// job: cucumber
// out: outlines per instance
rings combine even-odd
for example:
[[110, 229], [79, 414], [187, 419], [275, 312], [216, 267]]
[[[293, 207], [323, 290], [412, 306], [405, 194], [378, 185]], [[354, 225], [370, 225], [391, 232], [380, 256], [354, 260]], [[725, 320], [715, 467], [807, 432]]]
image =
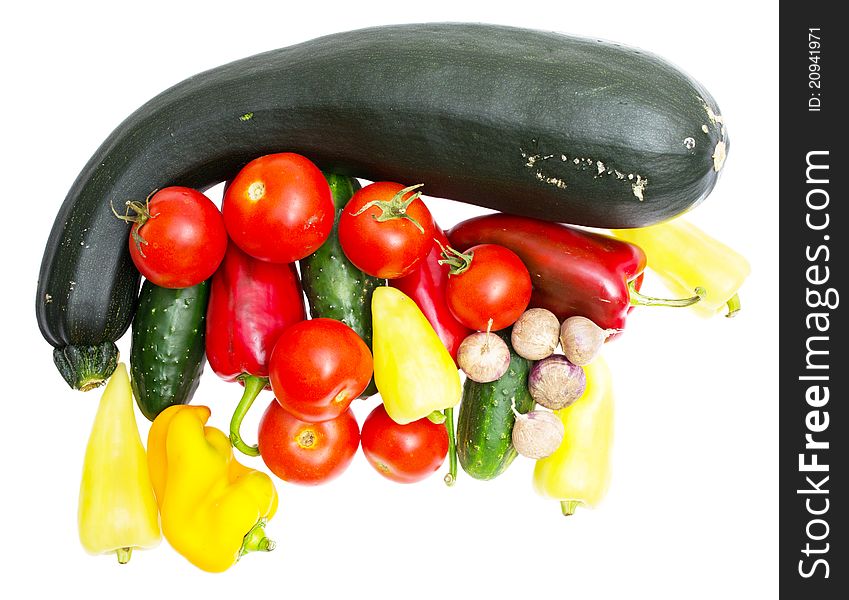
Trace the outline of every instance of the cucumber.
[[515, 418], [512, 408], [513, 401], [517, 411], [524, 414], [534, 409], [534, 401], [528, 390], [528, 377], [532, 363], [515, 352], [510, 341], [512, 327], [495, 333], [505, 341], [510, 349], [511, 359], [508, 371], [499, 379], [490, 383], [477, 383], [466, 377], [459, 413], [457, 435], [457, 453], [460, 464], [464, 471], [474, 478], [482, 480], [493, 479], [505, 471], [517, 455], [512, 443], [512, 434]]
[[[334, 225], [329, 237], [319, 249], [300, 261], [300, 268], [302, 283], [309, 304], [311, 318], [331, 318], [345, 323], [359, 335], [371, 349], [372, 345], [372, 326], [371, 301], [374, 288], [384, 284], [383, 280], [365, 274], [352, 264], [343, 253], [338, 236], [338, 224], [341, 213], [347, 203], [360, 186], [356, 179], [345, 176], [325, 173], [336, 210]], [[378, 393], [373, 379], [360, 397], [365, 398]]]
[[138, 406], [146, 418], [153, 421], [160, 412], [169, 406], [189, 403], [198, 386], [205, 362], [204, 344], [206, 311], [209, 294], [209, 282], [204, 282], [188, 288], [178, 289], [166, 289], [145, 281], [141, 289], [138, 307], [133, 323], [130, 362], [133, 392]]

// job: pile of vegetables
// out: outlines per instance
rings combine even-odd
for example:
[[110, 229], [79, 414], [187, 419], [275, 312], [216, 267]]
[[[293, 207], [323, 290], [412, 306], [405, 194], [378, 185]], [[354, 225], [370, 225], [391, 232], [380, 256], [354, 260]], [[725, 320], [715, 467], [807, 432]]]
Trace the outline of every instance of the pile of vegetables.
[[[517, 457], [536, 461], [532, 484], [541, 495], [560, 501], [564, 515], [601, 502], [609, 480], [614, 415], [611, 375], [602, 355], [606, 344], [623, 334], [628, 313], [637, 305], [692, 306], [707, 315], [740, 310], [737, 291], [748, 273], [746, 260], [678, 216], [710, 193], [726, 157], [729, 139], [715, 102], [700, 85], [658, 58], [614, 45], [527, 30], [479, 25], [439, 24], [385, 27], [340, 34], [225, 65], [189, 79], [151, 100], [116, 129], [83, 170], [62, 206], [45, 250], [36, 299], [38, 322], [61, 374], [72, 388], [87, 391], [106, 383], [87, 449], [80, 493], [79, 528], [83, 546], [91, 553], [115, 553], [121, 563], [164, 538], [189, 561], [205, 571], [225, 571], [247, 553], [275, 548], [265, 531], [279, 504], [274, 478], [298, 485], [320, 485], [344, 473], [359, 448], [377, 473], [401, 484], [423, 481], [449, 462], [445, 482], [454, 486], [460, 469], [476, 480], [500, 477]], [[195, 402], [206, 362], [217, 376], [242, 387], [226, 432], [207, 425], [212, 409]], [[425, 192], [500, 210], [441, 229], [422, 198]], [[673, 299], [650, 298], [640, 291], [647, 265], [679, 296]], [[256, 432], [243, 432], [243, 419], [265, 390], [271, 395]], [[355, 400], [378, 395], [380, 401], [360, 426], [350, 406]], [[145, 451], [135, 419], [132, 398], [151, 425]], [[115, 342], [132, 326], [128, 371]], [[220, 210], [204, 193], [206, 187], [227, 181]], [[497, 87], [488, 72], [492, 64], [503, 65]], [[378, 75], [394, 85], [370, 85]]]

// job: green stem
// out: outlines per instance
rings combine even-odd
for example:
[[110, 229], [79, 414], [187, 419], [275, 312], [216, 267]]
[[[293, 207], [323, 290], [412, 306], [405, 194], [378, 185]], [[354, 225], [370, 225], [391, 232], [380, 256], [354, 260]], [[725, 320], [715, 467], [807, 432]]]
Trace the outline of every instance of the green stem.
[[268, 383], [267, 378], [258, 377], [251, 375], [245, 375], [242, 379], [244, 386], [244, 393], [232, 416], [230, 424], [230, 440], [232, 445], [241, 452], [249, 456], [259, 456], [259, 451], [257, 446], [248, 446], [242, 439], [240, 433], [240, 428], [242, 421], [256, 398]]
[[[358, 216], [370, 208], [375, 207], [379, 208], [382, 212], [378, 215], [371, 215], [376, 221], [381, 222], [398, 219], [406, 219], [413, 223], [420, 232], [424, 235], [425, 231], [420, 223], [406, 212], [412, 202], [421, 197], [421, 191], [412, 192], [424, 184], [416, 184], [402, 189], [398, 192], [388, 201], [383, 201], [377, 200], [366, 203], [360, 210], [353, 214], [353, 216]], [[407, 199], [404, 199], [404, 195], [411, 193]]]
[[725, 316], [728, 318], [734, 317], [741, 309], [741, 304], [740, 300], [739, 295], [735, 293], [727, 302], [728, 312]]
[[703, 299], [706, 294], [705, 288], [700, 287], [694, 288], [695, 295], [689, 298], [673, 299], [668, 299], [658, 298], [642, 295], [636, 288], [635, 279], [627, 283], [630, 296], [630, 304], [633, 306], [655, 306], [684, 307], [693, 305]]
[[448, 435], [449, 446], [448, 450], [449, 464], [449, 473], [445, 475], [444, 482], [449, 486], [453, 486], [456, 481], [457, 475], [457, 460], [456, 443], [454, 427], [453, 407], [449, 407], [444, 410], [445, 420], [445, 424]]
[[[121, 216], [115, 209], [110, 199], [110, 207], [115, 217], [137, 227], [131, 228], [131, 236], [135, 243], [138, 251], [143, 258], [145, 255], [141, 245], [148, 245], [148, 241], [140, 235], [139, 230], [145, 223], [153, 217], [150, 212], [149, 207], [150, 198], [154, 195], [157, 190], [153, 190], [147, 197], [144, 204], [137, 201], [128, 201], [125, 203], [127, 208], [125, 214]], [[129, 213], [131, 209], [136, 214], [132, 216]]]
[[450, 266], [449, 275], [459, 275], [466, 271], [471, 265], [474, 254], [474, 252], [462, 253], [451, 247], [443, 245], [440, 240], [434, 238], [441, 250], [441, 254], [443, 258], [437, 261], [439, 265], [446, 265]]
[[563, 516], [569, 516], [573, 515], [578, 506], [582, 503], [576, 500], [565, 500], [561, 502], [561, 508]]
[[132, 547], [124, 547], [118, 549], [115, 551], [119, 564], [126, 564], [130, 561], [132, 551]]
[[431, 422], [438, 425], [443, 423], [446, 421], [446, 417], [444, 413], [437, 410], [433, 410], [427, 417]]
[[275, 549], [276, 543], [265, 536], [264, 527], [267, 523], [267, 518], [260, 518], [257, 522], [244, 537], [239, 553], [240, 558], [249, 552], [260, 551], [271, 551]]

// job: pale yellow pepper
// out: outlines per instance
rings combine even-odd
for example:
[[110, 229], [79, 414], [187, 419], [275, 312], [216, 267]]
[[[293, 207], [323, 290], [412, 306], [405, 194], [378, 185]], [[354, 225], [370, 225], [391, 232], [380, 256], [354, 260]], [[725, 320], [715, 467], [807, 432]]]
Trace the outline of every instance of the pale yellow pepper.
[[80, 540], [84, 548], [91, 554], [116, 554], [119, 562], [123, 564], [129, 561], [133, 548], [145, 549], [157, 546], [161, 538], [157, 505], [149, 476], [147, 460], [135, 419], [133, 396], [127, 369], [124, 363], [119, 363], [102, 394], [86, 450], [79, 499], [78, 520]]
[[429, 322], [413, 300], [397, 289], [390, 287], [377, 287], [372, 298], [374, 380], [383, 401], [387, 414], [398, 424], [406, 424], [424, 417], [431, 416], [434, 412], [452, 408], [459, 403], [462, 393], [461, 381], [456, 364]]
[[701, 315], [709, 318], [725, 310], [726, 316], [734, 316], [740, 308], [740, 301], [737, 292], [751, 271], [750, 266], [746, 259], [737, 252], [682, 218], [678, 218], [661, 224], [642, 228], [613, 230], [614, 236], [639, 246], [646, 253], [648, 268], [658, 274], [670, 290], [678, 294], [690, 294], [694, 288], [701, 287], [704, 291], [701, 300], [690, 307]]
[[277, 510], [278, 498], [273, 482], [267, 474], [244, 466], [234, 459], [229, 437], [220, 430], [205, 425], [210, 416], [210, 408], [203, 406], [176, 405], [168, 408], [158, 415], [151, 427], [148, 438], [148, 456], [151, 478], [160, 510], [163, 534], [172, 547], [197, 567], [210, 572], [225, 571], [247, 552], [272, 550], [275, 542], [265, 537], [264, 526]]
[[535, 490], [544, 496], [560, 501], [564, 515], [571, 515], [578, 506], [595, 507], [604, 497], [609, 485], [611, 470], [611, 456], [614, 428], [614, 401], [610, 370], [603, 358], [599, 356], [584, 368], [586, 377], [586, 387], [581, 397], [571, 405], [556, 412], [564, 426], [565, 432], [562, 442], [553, 454], [536, 462], [533, 478]]

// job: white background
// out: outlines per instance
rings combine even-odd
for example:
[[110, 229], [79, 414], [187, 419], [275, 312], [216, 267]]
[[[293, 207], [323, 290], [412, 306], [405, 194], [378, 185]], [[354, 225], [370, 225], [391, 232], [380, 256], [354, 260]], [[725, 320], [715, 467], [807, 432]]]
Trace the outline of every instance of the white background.
[[[778, 216], [778, 11], [768, 2], [509, 2], [311, 2], [180, 3], [147, 1], [133, 4], [79, 2], [4, 9], [0, 34], [3, 79], [2, 108], [3, 227], [1, 236], [3, 263], [2, 326], [3, 422], [0, 568], [4, 590], [36, 595], [83, 593], [89, 598], [319, 598], [350, 595], [375, 598], [553, 597], [764, 598], [776, 595], [778, 524], [777, 484]], [[639, 309], [632, 313], [626, 335], [605, 349], [616, 380], [617, 403], [614, 478], [607, 499], [596, 511], [582, 510], [569, 519], [560, 516], [558, 503], [538, 497], [531, 487], [532, 462], [520, 459], [498, 480], [480, 483], [461, 473], [456, 487], [447, 490], [438, 475], [412, 487], [393, 484], [373, 473], [360, 452], [344, 476], [327, 485], [308, 489], [277, 482], [282, 504], [268, 530], [279, 543], [274, 553], [248, 556], [225, 574], [212, 576], [195, 569], [164, 542], [155, 550], [135, 553], [126, 567], [109, 557], [88, 557], [78, 542], [76, 523], [77, 495], [84, 449], [100, 393], [73, 393], [59, 376], [34, 321], [34, 293], [44, 243], [64, 194], [93, 151], [121, 120], [153, 95], [192, 74], [244, 56], [334, 32], [377, 24], [444, 20], [502, 23], [610, 39], [647, 49], [671, 60], [704, 84], [718, 102], [732, 138], [730, 154], [716, 191], [688, 217], [747, 256], [754, 270], [741, 292], [744, 309], [737, 319], [703, 320], [688, 311]], [[213, 424], [225, 429], [240, 389], [219, 381], [208, 368], [195, 401], [213, 407]], [[435, 199], [429, 206], [445, 227], [479, 210]], [[242, 429], [249, 438], [271, 393], [265, 392]], [[360, 423], [376, 400], [355, 405]], [[125, 357], [130, 351], [126, 337], [119, 344]], [[139, 416], [143, 440], [149, 423]], [[649, 279], [646, 290], [664, 291]]]

